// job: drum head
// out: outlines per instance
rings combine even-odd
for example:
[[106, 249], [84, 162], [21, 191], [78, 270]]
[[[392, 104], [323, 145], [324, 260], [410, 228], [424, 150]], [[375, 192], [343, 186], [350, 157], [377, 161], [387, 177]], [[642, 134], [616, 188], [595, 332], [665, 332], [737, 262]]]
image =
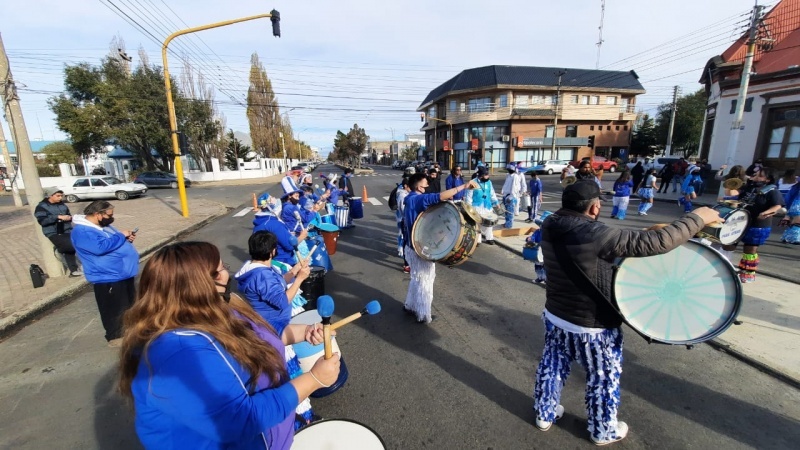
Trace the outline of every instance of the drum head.
[[462, 216], [456, 206], [448, 202], [443, 202], [430, 207], [419, 216], [413, 226], [411, 239], [414, 250], [423, 258], [433, 261], [437, 261], [446, 257], [454, 247], [461, 231]]
[[719, 242], [724, 245], [728, 245], [736, 243], [745, 233], [749, 220], [749, 212], [744, 209], [731, 208], [729, 205], [716, 205], [713, 209], [717, 210], [724, 221], [719, 225], [721, 229], [718, 238]]
[[385, 444], [380, 436], [373, 429], [354, 421], [338, 419], [327, 419], [313, 423], [297, 432], [294, 437], [293, 450], [350, 450], [354, 449], [365, 450], [380, 450], [385, 449]]
[[727, 329], [738, 314], [742, 299], [741, 285], [733, 268], [726, 258], [712, 248], [690, 240], [667, 254], [641, 258], [626, 258], [620, 264], [615, 274], [613, 291], [616, 303], [627, 324], [643, 335], [655, 341], [670, 344], [694, 344], [714, 338]]

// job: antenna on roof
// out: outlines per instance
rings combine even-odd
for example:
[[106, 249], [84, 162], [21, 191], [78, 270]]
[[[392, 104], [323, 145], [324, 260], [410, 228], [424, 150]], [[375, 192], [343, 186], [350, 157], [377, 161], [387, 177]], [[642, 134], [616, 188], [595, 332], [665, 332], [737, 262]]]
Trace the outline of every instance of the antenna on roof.
[[605, 0], [601, 0], [601, 17], [599, 29], [599, 38], [596, 44], [598, 48], [597, 50], [596, 69], [599, 69], [600, 53], [602, 45], [604, 41], [602, 35], [603, 37], [603, 24], [604, 20]]

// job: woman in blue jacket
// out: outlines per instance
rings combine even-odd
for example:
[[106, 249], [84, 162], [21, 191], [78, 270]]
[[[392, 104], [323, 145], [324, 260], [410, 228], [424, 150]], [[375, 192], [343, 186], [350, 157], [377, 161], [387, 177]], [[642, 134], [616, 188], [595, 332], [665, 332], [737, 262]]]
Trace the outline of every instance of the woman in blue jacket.
[[114, 206], [108, 202], [99, 200], [91, 203], [84, 209], [84, 215], [73, 215], [73, 229], [70, 235], [72, 243], [83, 265], [85, 278], [93, 285], [96, 300], [105, 332], [105, 337], [110, 347], [118, 347], [121, 343], [122, 330], [121, 325], [122, 314], [133, 304], [135, 297], [134, 277], [138, 274], [139, 254], [132, 244], [136, 236], [135, 231], [119, 230], [111, 226], [114, 220]]
[[125, 333], [122, 349], [119, 388], [122, 393], [133, 400], [136, 416], [135, 422], [137, 434], [144, 447], [150, 449], [289, 449], [292, 443], [295, 408], [300, 401], [322, 386], [329, 386], [337, 380], [339, 368], [339, 355], [327, 360], [320, 358], [310, 372], [288, 381], [284, 358], [285, 345], [305, 341], [317, 345], [322, 342], [321, 325], [289, 325], [282, 330], [276, 330], [261, 318], [244, 300], [230, 293], [232, 280], [216, 246], [203, 242], [182, 242], [162, 248], [147, 263], [142, 273], [138, 300], [125, 316]]

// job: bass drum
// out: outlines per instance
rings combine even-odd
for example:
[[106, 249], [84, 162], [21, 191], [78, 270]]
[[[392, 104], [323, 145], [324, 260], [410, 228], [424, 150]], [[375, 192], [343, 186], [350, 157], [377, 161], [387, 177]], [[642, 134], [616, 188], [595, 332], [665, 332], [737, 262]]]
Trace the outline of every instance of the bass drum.
[[382, 450], [386, 448], [382, 438], [373, 430], [367, 426], [351, 420], [333, 419], [324, 419], [301, 429], [295, 434], [292, 450]]
[[448, 266], [456, 266], [467, 260], [472, 254], [477, 246], [477, 235], [474, 221], [465, 210], [462, 205], [451, 202], [443, 202], [432, 206], [420, 214], [413, 226], [411, 234], [412, 247], [420, 257], [430, 261], [439, 262]]
[[725, 257], [712, 248], [694, 241], [689, 241], [666, 254], [639, 258], [624, 258], [618, 262], [613, 281], [614, 302], [626, 323], [649, 341], [677, 345], [691, 345], [709, 340], [721, 334], [733, 323], [739, 312], [742, 301], [742, 287], [734, 268]]

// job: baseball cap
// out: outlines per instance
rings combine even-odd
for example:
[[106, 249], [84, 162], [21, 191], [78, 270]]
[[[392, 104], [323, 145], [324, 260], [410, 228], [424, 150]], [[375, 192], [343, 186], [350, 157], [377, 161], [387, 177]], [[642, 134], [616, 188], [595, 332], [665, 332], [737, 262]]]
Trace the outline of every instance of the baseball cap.
[[598, 186], [594, 181], [586, 180], [580, 180], [566, 187], [562, 195], [562, 200], [576, 201], [589, 200], [601, 197], [601, 192]]

